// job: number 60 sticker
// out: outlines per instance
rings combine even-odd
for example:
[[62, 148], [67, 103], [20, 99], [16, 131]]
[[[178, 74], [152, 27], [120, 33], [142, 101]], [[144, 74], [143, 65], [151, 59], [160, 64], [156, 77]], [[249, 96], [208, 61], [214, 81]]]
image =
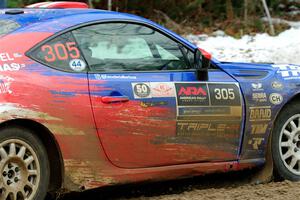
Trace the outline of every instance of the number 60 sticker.
[[70, 68], [75, 71], [78, 72], [84, 71], [86, 68], [86, 64], [83, 60], [79, 59], [74, 59], [70, 61], [69, 64]]

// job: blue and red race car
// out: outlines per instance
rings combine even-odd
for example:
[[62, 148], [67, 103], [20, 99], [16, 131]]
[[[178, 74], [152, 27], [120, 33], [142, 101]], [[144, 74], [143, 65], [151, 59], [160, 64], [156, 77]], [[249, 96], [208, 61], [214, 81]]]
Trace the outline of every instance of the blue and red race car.
[[217, 172], [224, 172], [262, 166], [266, 163], [267, 155], [271, 156], [275, 174], [281, 178], [296, 181], [300, 179], [300, 67], [295, 65], [228, 63], [220, 62], [208, 55], [204, 56], [197, 47], [178, 35], [148, 20], [133, 15], [89, 9], [0, 9], [0, 173], [0, 199], [11, 200], [42, 200], [48, 192], [54, 192], [62, 188], [71, 191], [124, 183], [172, 179]]

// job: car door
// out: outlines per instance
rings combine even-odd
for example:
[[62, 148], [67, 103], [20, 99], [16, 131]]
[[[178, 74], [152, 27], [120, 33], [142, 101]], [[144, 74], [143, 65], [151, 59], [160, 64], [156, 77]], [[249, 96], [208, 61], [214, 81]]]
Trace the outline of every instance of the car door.
[[161, 32], [142, 24], [120, 22], [116, 23], [111, 22], [88, 26], [72, 31], [91, 70], [88, 75], [91, 101], [99, 137], [108, 158], [114, 165], [124, 168], [137, 168], [172, 165], [209, 161], [236, 160], [238, 155], [242, 120], [242, 100], [239, 86], [235, 80], [219, 69], [211, 69], [209, 73], [209, 81], [197, 81], [194, 68], [194, 49], [185, 46]]

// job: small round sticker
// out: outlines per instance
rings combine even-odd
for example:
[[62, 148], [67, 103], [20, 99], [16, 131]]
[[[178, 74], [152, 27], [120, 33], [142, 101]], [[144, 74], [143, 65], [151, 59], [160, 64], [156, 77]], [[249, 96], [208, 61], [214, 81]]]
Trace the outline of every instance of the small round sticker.
[[74, 59], [70, 61], [69, 64], [70, 68], [75, 71], [78, 72], [84, 71], [86, 68], [86, 64], [83, 60], [79, 59]]

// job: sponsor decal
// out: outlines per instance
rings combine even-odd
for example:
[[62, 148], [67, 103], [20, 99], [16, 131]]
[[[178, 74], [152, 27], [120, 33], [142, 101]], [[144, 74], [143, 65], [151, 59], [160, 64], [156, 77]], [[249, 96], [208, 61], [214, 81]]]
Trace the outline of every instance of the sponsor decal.
[[136, 99], [145, 98], [151, 98], [151, 93], [150, 84], [148, 83], [132, 83], [133, 93], [134, 91], [134, 96]]
[[175, 97], [175, 88], [173, 83], [158, 83], [152, 82], [151, 84], [150, 82], [151, 89], [151, 93], [152, 97]]
[[0, 71], [19, 71], [20, 69], [25, 67], [25, 64], [11, 63], [7, 64], [9, 63], [6, 63], [1, 65], [0, 63]]
[[283, 98], [281, 94], [276, 93], [272, 93], [271, 95], [270, 93], [269, 99], [272, 104], [277, 105], [281, 104], [283, 102]]
[[95, 74], [94, 77], [95, 75], [95, 79], [99, 80], [114, 79], [123, 79], [136, 80], [137, 78], [136, 76], [126, 75], [116, 75], [100, 74]]
[[218, 136], [223, 137], [227, 134], [239, 134], [240, 129], [240, 125], [239, 122], [225, 122], [227, 123], [221, 122], [209, 122], [189, 121], [183, 121], [181, 122], [177, 122], [177, 136], [197, 137], [198, 136], [207, 136], [211, 137], [213, 133], [213, 136]]
[[268, 126], [268, 124], [252, 124], [251, 127], [251, 134], [257, 135], [258, 134], [265, 134], [267, 130]]
[[68, 42], [64, 43], [60, 43], [50, 44], [52, 45], [47, 44], [43, 45], [40, 50], [43, 52], [44, 56], [44, 60], [51, 63], [52, 62], [69, 60], [70, 59], [78, 59], [81, 57], [80, 52], [75, 42]]
[[85, 70], [86, 68], [86, 64], [83, 60], [79, 59], [74, 59], [70, 61], [69, 64], [70, 68], [76, 72], [80, 72]]
[[283, 84], [280, 82], [275, 81], [271, 83], [272, 88], [278, 90], [284, 89], [283, 88]]
[[253, 91], [263, 91], [264, 90], [263, 87], [262, 83], [253, 83], [251, 84]]
[[239, 89], [236, 84], [209, 84], [210, 97], [212, 106], [239, 106], [241, 105]]
[[253, 101], [257, 102], [258, 103], [268, 102], [267, 101], [267, 97], [266, 93], [262, 92], [260, 93], [253, 93], [252, 96]]
[[269, 121], [271, 120], [271, 116], [272, 114], [271, 107], [269, 106], [265, 106], [267, 107], [250, 107], [250, 121]]
[[0, 53], [0, 61], [5, 62], [14, 61], [14, 58], [8, 53]]
[[264, 140], [264, 138], [251, 138], [253, 139], [249, 139], [248, 144], [251, 145], [254, 150], [258, 150], [259, 148], [259, 146], [261, 146]]
[[177, 83], [176, 85], [175, 83], [177, 98], [177, 102], [179, 106], [194, 106], [205, 105], [209, 105], [209, 98], [207, 84], [203, 83]]
[[11, 82], [15, 79], [12, 78], [7, 76], [4, 76], [0, 75], [0, 94], [10, 94], [13, 92], [10, 89]]
[[178, 110], [180, 116], [195, 116], [212, 115], [227, 115], [231, 114], [231, 110], [230, 107], [180, 107]]
[[300, 66], [294, 65], [272, 65], [272, 67], [277, 68], [278, 68], [278, 69], [277, 73], [281, 75], [285, 80], [300, 79]]
[[164, 101], [159, 101], [157, 102], [141, 102], [141, 107], [145, 108], [159, 106], [164, 106], [168, 105], [168, 102]]
[[0, 71], [19, 71], [20, 69], [25, 67], [25, 64], [21, 63], [14, 62], [16, 58], [18, 58], [22, 57], [22, 54], [18, 53], [8, 54], [10, 53], [0, 53], [0, 62], [3, 62], [3, 64], [0, 63]]

